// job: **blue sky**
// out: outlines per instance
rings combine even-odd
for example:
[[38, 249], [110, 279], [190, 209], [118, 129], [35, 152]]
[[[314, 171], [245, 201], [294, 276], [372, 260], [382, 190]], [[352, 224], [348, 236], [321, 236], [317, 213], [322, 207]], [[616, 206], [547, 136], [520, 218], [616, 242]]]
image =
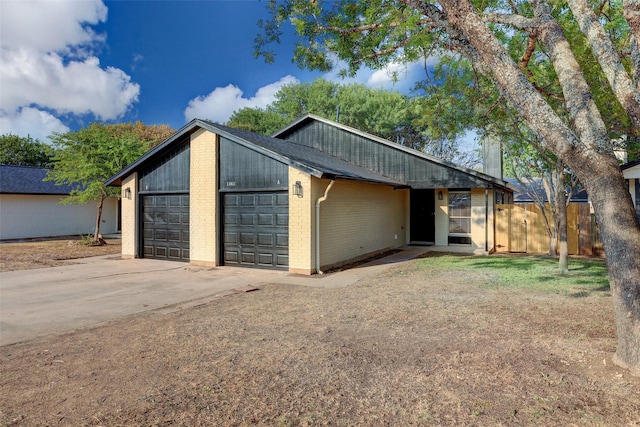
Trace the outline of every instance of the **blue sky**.
[[325, 74], [301, 70], [291, 62], [294, 38], [290, 31], [277, 48], [278, 55], [273, 65], [253, 57], [254, 39], [258, 32], [257, 21], [268, 17], [264, 1], [245, 0], [227, 1], [206, 0], [194, 1], [10, 0], [0, 0], [0, 133], [27, 134], [43, 140], [51, 133], [78, 129], [96, 121], [113, 123], [139, 120], [147, 124], [167, 124], [177, 129], [195, 117], [225, 123], [234, 110], [245, 107], [264, 107], [272, 101], [274, 95], [284, 83], [307, 82], [320, 77], [345, 83], [355, 81], [371, 87], [406, 91], [424, 75], [420, 65], [415, 63], [403, 69], [401, 82], [392, 83], [387, 70], [363, 70], [352, 80], [341, 80], [335, 72]]

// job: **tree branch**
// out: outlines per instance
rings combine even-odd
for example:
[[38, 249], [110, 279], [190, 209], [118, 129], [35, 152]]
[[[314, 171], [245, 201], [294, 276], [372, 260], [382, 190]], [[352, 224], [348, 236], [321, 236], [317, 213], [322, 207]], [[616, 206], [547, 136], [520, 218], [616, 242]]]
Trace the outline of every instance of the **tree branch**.
[[528, 65], [536, 46], [537, 38], [536, 34], [530, 34], [527, 47], [519, 63], [521, 70], [525, 71]]
[[514, 14], [506, 14], [490, 13], [483, 16], [483, 21], [490, 23], [502, 24], [511, 26], [518, 29], [525, 31], [532, 31], [536, 25], [535, 20], [520, 15]]
[[615, 47], [606, 34], [604, 29], [589, 4], [586, 0], [568, 0], [568, 4], [581, 30], [585, 34], [595, 56], [601, 66], [614, 93], [634, 124], [636, 128], [640, 128], [640, 93], [635, 89], [632, 81], [625, 69]]

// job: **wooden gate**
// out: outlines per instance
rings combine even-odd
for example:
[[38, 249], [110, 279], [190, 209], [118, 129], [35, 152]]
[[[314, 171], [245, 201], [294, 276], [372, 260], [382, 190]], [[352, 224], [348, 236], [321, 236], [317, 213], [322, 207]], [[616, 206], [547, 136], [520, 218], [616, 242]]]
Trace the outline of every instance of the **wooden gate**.
[[[505, 204], [496, 206], [496, 252], [545, 253], [549, 252], [549, 238], [546, 231], [544, 214], [536, 204]], [[598, 241], [596, 227], [593, 225], [589, 205], [584, 203], [570, 203], [567, 209], [567, 235], [569, 255], [596, 255], [601, 245]], [[554, 224], [550, 218], [552, 228]]]

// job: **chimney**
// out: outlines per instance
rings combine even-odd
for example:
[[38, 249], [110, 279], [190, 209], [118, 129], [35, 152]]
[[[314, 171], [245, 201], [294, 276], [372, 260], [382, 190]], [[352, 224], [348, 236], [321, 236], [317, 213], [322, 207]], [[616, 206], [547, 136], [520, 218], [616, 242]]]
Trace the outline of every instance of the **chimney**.
[[482, 137], [483, 149], [483, 173], [485, 174], [503, 180], [503, 164], [501, 144], [497, 137], [489, 134]]

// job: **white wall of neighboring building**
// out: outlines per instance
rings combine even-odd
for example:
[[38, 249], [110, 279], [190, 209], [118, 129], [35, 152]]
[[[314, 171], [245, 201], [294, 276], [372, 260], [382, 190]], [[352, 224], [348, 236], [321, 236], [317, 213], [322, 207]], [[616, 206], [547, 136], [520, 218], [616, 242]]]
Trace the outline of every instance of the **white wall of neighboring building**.
[[[34, 195], [0, 194], [0, 240], [73, 235], [85, 235], [94, 233], [97, 207], [94, 203], [79, 205], [64, 205], [59, 203], [62, 197], [53, 195]], [[106, 200], [103, 207], [100, 233], [104, 235], [117, 232], [118, 202], [116, 198], [111, 198]]]
[[636, 166], [623, 170], [623, 174], [626, 180], [627, 179], [640, 179], [640, 165], [636, 165]]

